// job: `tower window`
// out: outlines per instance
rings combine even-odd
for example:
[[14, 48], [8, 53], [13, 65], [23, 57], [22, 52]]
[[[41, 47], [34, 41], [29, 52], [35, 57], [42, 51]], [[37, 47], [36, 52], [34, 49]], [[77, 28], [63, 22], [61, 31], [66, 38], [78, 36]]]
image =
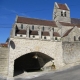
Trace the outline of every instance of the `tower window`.
[[66, 12], [64, 12], [64, 16], [66, 17]]
[[34, 24], [32, 27], [32, 30], [34, 30]]
[[63, 16], [63, 11], [61, 11], [61, 16]]
[[21, 29], [23, 29], [23, 24], [21, 24]]

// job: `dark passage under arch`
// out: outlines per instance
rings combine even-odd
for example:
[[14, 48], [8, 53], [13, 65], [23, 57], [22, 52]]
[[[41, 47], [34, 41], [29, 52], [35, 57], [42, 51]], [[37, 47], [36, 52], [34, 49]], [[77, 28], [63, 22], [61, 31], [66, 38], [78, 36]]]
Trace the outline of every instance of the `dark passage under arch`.
[[31, 52], [33, 53], [29, 53], [22, 56], [18, 58], [14, 61], [14, 76], [18, 75], [24, 72], [24, 71], [29, 72], [37, 71], [41, 69], [41, 67], [42, 67], [48, 62], [54, 59], [45, 54], [40, 52]]

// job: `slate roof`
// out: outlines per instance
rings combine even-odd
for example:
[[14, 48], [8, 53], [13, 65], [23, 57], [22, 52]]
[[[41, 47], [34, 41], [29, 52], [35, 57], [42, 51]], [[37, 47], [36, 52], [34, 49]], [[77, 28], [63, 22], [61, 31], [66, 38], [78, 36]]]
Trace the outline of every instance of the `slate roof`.
[[68, 10], [67, 6], [64, 4], [57, 3], [59, 7], [59, 9], [66, 10]]
[[29, 24], [40, 25], [48, 26], [57, 27], [56, 23], [55, 22], [55, 21], [42, 20], [38, 19], [31, 18], [19, 17], [19, 15], [16, 22], [19, 23]]
[[80, 19], [75, 18], [71, 18], [71, 23], [79, 27], [80, 27]]
[[71, 18], [71, 23], [74, 24], [80, 24], [80, 19], [75, 18]]
[[72, 18], [71, 19], [71, 23], [59, 22], [61, 25], [68, 26], [72, 26], [72, 27], [76, 26], [80, 28], [80, 19]]

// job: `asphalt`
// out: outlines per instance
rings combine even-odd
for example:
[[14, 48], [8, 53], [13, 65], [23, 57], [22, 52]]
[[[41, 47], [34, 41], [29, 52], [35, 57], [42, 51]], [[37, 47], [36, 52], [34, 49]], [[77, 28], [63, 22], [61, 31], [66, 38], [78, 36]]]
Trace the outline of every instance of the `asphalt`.
[[56, 73], [53, 72], [47, 73], [41, 76], [30, 79], [14, 79], [17, 80], [80, 80], [80, 65], [79, 65], [77, 66], [76, 66], [72, 68], [66, 70], [60, 71], [54, 72]]
[[[53, 71], [49, 72], [45, 72], [45, 73], [40, 75], [36, 74], [35, 75], [34, 77], [28, 78], [27, 79], [27, 75], [25, 79], [25, 77], [20, 78], [22, 77], [17, 78], [19, 77], [12, 79], [9, 78], [8, 80], [80, 80], [80, 65], [77, 65], [77, 66], [70, 68], [65, 70], [65, 69], [61, 71], [51, 72]], [[7, 80], [5, 79], [4, 79], [0, 78], [0, 80]]]

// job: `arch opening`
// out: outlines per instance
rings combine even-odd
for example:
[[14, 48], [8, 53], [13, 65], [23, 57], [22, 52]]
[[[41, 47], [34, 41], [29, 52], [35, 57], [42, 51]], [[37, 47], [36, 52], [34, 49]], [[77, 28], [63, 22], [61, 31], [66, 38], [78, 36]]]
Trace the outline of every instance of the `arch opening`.
[[14, 76], [24, 73], [24, 71], [29, 72], [37, 71], [41, 70], [42, 67], [48, 62], [54, 60], [54, 59], [47, 55], [43, 53], [39, 52], [33, 52], [23, 55], [20, 57], [16, 59], [15, 58], [14, 65]]

